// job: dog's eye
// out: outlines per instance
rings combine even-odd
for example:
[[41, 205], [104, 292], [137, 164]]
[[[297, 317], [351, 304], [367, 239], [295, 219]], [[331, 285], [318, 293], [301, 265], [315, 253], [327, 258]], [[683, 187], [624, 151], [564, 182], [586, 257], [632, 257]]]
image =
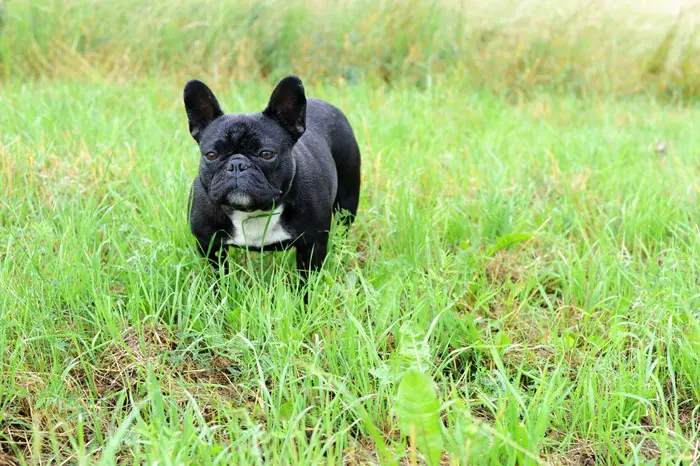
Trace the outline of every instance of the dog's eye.
[[266, 160], [270, 160], [271, 159], [276, 155], [275, 152], [267, 150], [264, 150], [260, 152], [260, 157], [261, 157]]
[[219, 155], [215, 152], [208, 152], [205, 156], [208, 160], [212, 161], [216, 159], [218, 156]]

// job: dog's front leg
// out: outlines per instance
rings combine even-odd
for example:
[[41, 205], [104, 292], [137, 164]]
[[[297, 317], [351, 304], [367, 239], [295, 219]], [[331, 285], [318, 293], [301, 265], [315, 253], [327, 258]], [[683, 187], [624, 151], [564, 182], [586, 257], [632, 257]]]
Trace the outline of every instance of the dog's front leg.
[[316, 271], [320, 269], [327, 254], [328, 236], [327, 234], [315, 239], [313, 242], [304, 243], [296, 247], [296, 261], [298, 271], [303, 282], [305, 282], [308, 276], [309, 272]]

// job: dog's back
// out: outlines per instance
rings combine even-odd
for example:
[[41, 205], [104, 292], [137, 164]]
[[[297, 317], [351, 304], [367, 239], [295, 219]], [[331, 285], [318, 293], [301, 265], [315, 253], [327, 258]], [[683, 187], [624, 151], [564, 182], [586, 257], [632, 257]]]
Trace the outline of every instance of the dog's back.
[[331, 151], [336, 166], [338, 181], [337, 193], [333, 207], [335, 211], [346, 210], [350, 214], [345, 217], [346, 224], [352, 223], [356, 214], [359, 200], [360, 176], [360, 151], [352, 129], [347, 119], [342, 111], [334, 106], [324, 101], [316, 99], [307, 99], [307, 129], [323, 137], [326, 141]]

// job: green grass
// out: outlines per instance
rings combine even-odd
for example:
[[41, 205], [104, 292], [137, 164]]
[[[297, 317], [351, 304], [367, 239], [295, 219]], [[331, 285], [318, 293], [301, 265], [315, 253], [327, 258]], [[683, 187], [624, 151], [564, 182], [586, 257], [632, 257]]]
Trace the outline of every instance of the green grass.
[[[335, 227], [329, 260], [312, 280], [308, 307], [292, 289], [295, 279], [292, 253], [233, 254], [234, 272], [224, 277], [213, 273], [197, 255], [185, 218], [186, 196], [197, 166], [197, 150], [187, 131], [179, 80], [163, 78], [125, 84], [89, 79], [5, 83], [0, 91], [0, 328], [0, 464], [130, 463], [147, 464], [355, 464], [412, 460], [416, 455], [396, 416], [398, 387], [406, 370], [415, 369], [433, 379], [440, 406], [443, 460], [458, 464], [689, 464], [700, 459], [700, 183], [700, 107], [667, 103], [645, 95], [625, 100], [536, 93], [518, 101], [438, 78], [425, 88], [377, 85], [308, 85], [307, 92], [343, 107], [356, 131], [363, 155], [363, 185], [359, 217], [347, 236]], [[225, 111], [253, 111], [264, 107], [272, 83], [215, 84]]]
[[[0, 464], [408, 464], [441, 457], [445, 464], [694, 464], [700, 462], [700, 141], [698, 7], [687, 6], [677, 16], [655, 15], [594, 2], [478, 2], [469, 0], [352, 2], [237, 1], [121, 2], [0, 0], [0, 379]], [[292, 71], [303, 77], [310, 95], [327, 99], [345, 110], [354, 127], [363, 153], [363, 183], [359, 218], [347, 234], [334, 227], [330, 259], [311, 281], [308, 307], [293, 290], [297, 280], [292, 253], [233, 253], [231, 275], [215, 274], [197, 254], [185, 218], [186, 198], [199, 159], [181, 103], [181, 87], [190, 76], [210, 83], [228, 112], [262, 110], [276, 78]]]

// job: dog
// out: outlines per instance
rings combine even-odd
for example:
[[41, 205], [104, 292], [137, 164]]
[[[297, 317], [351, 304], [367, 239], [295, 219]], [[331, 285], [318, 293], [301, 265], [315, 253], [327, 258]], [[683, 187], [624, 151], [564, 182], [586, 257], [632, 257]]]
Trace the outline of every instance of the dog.
[[190, 229], [197, 242], [199, 251], [216, 268], [226, 257], [228, 245], [255, 251], [295, 248], [297, 269], [304, 280], [310, 272], [320, 268], [327, 254], [330, 227], [334, 213], [345, 211], [343, 222], [349, 227], [356, 216], [360, 193], [361, 159], [359, 147], [350, 124], [342, 111], [325, 101], [306, 98], [303, 83], [298, 77], [290, 75], [279, 81], [262, 113], [224, 114], [213, 92], [202, 81], [192, 80], [185, 85], [183, 96], [190, 133], [198, 145], [201, 154], [198, 173], [192, 185], [188, 210]]

